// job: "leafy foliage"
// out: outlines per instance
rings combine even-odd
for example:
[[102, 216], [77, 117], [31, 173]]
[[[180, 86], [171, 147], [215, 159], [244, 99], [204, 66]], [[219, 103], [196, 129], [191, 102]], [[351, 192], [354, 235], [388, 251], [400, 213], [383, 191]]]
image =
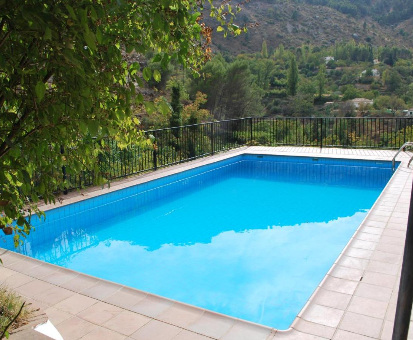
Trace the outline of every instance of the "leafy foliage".
[[[143, 105], [147, 111], [164, 110], [168, 105], [162, 100], [155, 104], [144, 100], [142, 94], [136, 94], [136, 87], [142, 87], [145, 81], [159, 81], [161, 76], [159, 70], [143, 67], [136, 62], [127, 63], [124, 59], [124, 53], [154, 51], [153, 62], [158, 62], [165, 70], [171, 61], [175, 60], [196, 72], [210, 56], [211, 29], [201, 22], [202, 1], [190, 0], [179, 1], [175, 0], [149, 1], [58, 0], [50, 1], [20, 0], [12, 1], [0, 0], [0, 227], [4, 230], [14, 229], [16, 245], [31, 231], [30, 216], [33, 212], [42, 215], [37, 206], [40, 197], [45, 203], [54, 202], [56, 193], [71, 185], [70, 178], [83, 171], [90, 172], [96, 184], [103, 184], [105, 179], [98, 162], [104, 146], [99, 140], [110, 135], [124, 146], [145, 141], [138, 129], [139, 121], [132, 113], [132, 107]], [[233, 23], [233, 15], [239, 10], [227, 4], [215, 6], [209, 0], [211, 16], [216, 18], [226, 33], [239, 34], [242, 30]], [[62, 166], [66, 169], [67, 177], [62, 179]]]

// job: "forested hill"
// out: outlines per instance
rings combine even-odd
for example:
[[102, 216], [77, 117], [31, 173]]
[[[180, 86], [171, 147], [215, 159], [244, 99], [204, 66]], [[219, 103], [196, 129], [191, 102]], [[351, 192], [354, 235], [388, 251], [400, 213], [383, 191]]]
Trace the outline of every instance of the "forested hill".
[[301, 1], [309, 4], [327, 6], [356, 18], [365, 17], [371, 17], [382, 25], [395, 25], [399, 24], [403, 21], [407, 20], [413, 16], [413, 0], [304, 0]]
[[251, 53], [259, 50], [263, 40], [266, 40], [270, 50], [275, 48], [280, 44], [289, 47], [297, 47], [303, 44], [311, 44], [317, 46], [329, 46], [339, 41], [353, 39], [358, 42], [369, 43], [375, 46], [396, 45], [400, 47], [413, 47], [413, 0], [273, 0], [252, 0], [242, 6], [242, 10], [237, 17], [236, 23], [241, 26], [253, 23], [258, 23], [257, 27], [249, 29], [248, 33], [236, 38], [224, 38], [219, 34], [214, 34], [213, 41], [217, 50], [235, 55], [244, 52]]

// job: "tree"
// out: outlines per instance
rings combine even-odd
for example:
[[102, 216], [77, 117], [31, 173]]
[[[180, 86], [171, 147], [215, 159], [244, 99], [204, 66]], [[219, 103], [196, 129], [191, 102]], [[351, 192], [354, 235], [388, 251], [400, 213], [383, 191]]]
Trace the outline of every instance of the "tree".
[[322, 64], [319, 69], [317, 76], [317, 81], [318, 97], [321, 98], [324, 93], [324, 89], [326, 80], [326, 68], [325, 64]]
[[360, 95], [359, 91], [352, 85], [345, 85], [347, 86], [343, 86], [341, 92], [342, 90], [343, 96], [343, 101], [346, 101], [354, 99], [359, 97]]
[[[172, 89], [171, 101], [172, 113], [170, 119], [170, 127], [178, 127], [182, 126], [182, 108], [180, 90], [180, 86], [173, 86]], [[176, 138], [180, 137], [180, 129], [175, 129], [172, 131]]]
[[295, 96], [297, 92], [298, 80], [298, 68], [295, 56], [291, 53], [290, 59], [290, 63], [287, 76], [287, 93], [291, 96]]
[[[149, 113], [157, 108], [152, 102], [144, 101], [143, 96], [136, 93], [136, 86], [141, 87], [152, 78], [160, 80], [159, 71], [140, 66], [137, 62], [124, 62], [124, 55], [135, 50], [141, 53], [151, 50], [156, 51], [153, 62], [160, 62], [165, 69], [172, 59], [195, 71], [210, 57], [211, 29], [200, 22], [203, 1], [190, 0], [180, 1], [158, 1], [48, 0], [40, 2], [33, 0], [1, 1], [0, 27], [0, 229], [13, 230], [16, 245], [31, 230], [30, 213], [42, 214], [37, 206], [40, 196], [47, 203], [55, 202], [55, 193], [73, 184], [69, 181], [82, 171], [91, 171], [97, 185], [105, 182], [105, 178], [99, 167], [98, 158], [104, 147], [102, 139], [108, 137], [115, 138], [123, 145], [141, 142], [143, 138], [138, 130], [139, 121], [132, 115], [131, 107], [143, 105]], [[232, 14], [225, 23], [220, 13], [226, 10], [226, 5], [215, 6], [208, 0], [212, 16], [220, 22], [220, 30], [238, 35], [242, 30], [232, 23]], [[164, 101], [160, 101], [159, 106], [164, 112], [170, 106]], [[62, 180], [62, 166], [66, 166], [68, 177]]]
[[262, 47], [261, 54], [263, 58], [268, 58], [268, 54], [267, 45], [266, 41], [264, 40], [262, 44]]

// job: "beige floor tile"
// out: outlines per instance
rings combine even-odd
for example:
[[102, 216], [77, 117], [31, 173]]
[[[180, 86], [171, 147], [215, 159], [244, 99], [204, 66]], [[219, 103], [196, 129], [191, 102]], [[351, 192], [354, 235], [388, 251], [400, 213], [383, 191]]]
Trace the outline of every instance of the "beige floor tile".
[[176, 340], [208, 340], [211, 339], [207, 337], [202, 335], [198, 334], [185, 330], [181, 330], [181, 332], [173, 339]]
[[83, 295], [77, 294], [72, 296], [67, 299], [60, 302], [54, 306], [56, 308], [62, 311], [72, 314], [76, 314], [97, 303], [98, 301], [89, 297]]
[[370, 259], [371, 255], [372, 257], [373, 251], [371, 250], [367, 250], [356, 248], [350, 248], [346, 250], [345, 255], [355, 258], [366, 259]]
[[44, 292], [34, 296], [35, 300], [43, 302], [51, 306], [52, 306], [74, 295], [75, 293], [66, 289], [59, 287], [54, 286], [50, 289], [49, 289]]
[[237, 320], [232, 318], [213, 313], [207, 311], [197, 319], [197, 320], [186, 328], [190, 330], [200, 334], [219, 339], [221, 337], [235, 324]]
[[367, 259], [362, 259], [344, 255], [342, 256], [341, 256], [337, 263], [339, 266], [361, 270], [363, 270], [367, 267], [368, 261]]
[[81, 294], [100, 300], [102, 300], [108, 297], [116, 292], [122, 288], [118, 285], [110, 282], [103, 281], [99, 281], [99, 282], [92, 286], [82, 291], [81, 290]]
[[406, 233], [406, 232], [398, 230], [390, 229], [385, 229], [382, 234], [384, 236], [396, 237], [405, 239]]
[[124, 311], [113, 318], [103, 324], [103, 326], [119, 333], [129, 336], [136, 332], [139, 329], [152, 320], [145, 316], [135, 313], [128, 311]]
[[329, 276], [330, 275], [334, 277], [349, 280], [355, 281], [359, 282], [363, 274], [363, 270], [359, 269], [349, 268], [337, 265], [329, 272]]
[[387, 302], [389, 301], [392, 293], [392, 289], [389, 288], [372, 285], [365, 283], [360, 283], [355, 293], [356, 296], [364, 297], [367, 298]]
[[323, 340], [327, 339], [325, 338], [310, 334], [301, 332], [298, 331], [293, 329], [294, 330], [282, 331], [278, 331], [275, 335], [273, 339], [276, 340]]
[[170, 307], [174, 302], [170, 300], [163, 299], [163, 298], [151, 295], [147, 295], [147, 296], [130, 309], [133, 311], [150, 317], [155, 317]]
[[25, 258], [16, 253], [11, 251], [5, 250], [4, 251], [0, 249], [0, 257], [2, 260], [4, 268], [5, 267], [7, 267], [16, 262], [23, 261], [24, 259]]
[[366, 269], [368, 271], [391, 275], [397, 275], [398, 271], [398, 265], [382, 262], [377, 261], [373, 261], [371, 260], [368, 265]]
[[38, 266], [36, 266], [26, 272], [27, 275], [37, 278], [41, 278], [52, 273], [57, 271], [58, 269], [58, 267], [50, 265], [51, 264], [46, 263]]
[[44, 311], [47, 316], [50, 320], [55, 327], [64, 321], [74, 316], [70, 314], [59, 310], [53, 307], [50, 307], [44, 310]]
[[346, 312], [342, 321], [339, 327], [340, 329], [354, 333], [366, 336], [372, 337], [377, 339], [380, 334], [383, 321], [384, 320], [371, 317], [350, 312]]
[[2, 284], [6, 286], [14, 289], [24, 285], [35, 280], [33, 277], [27, 276], [27, 275], [15, 272], [15, 274], [6, 278], [2, 283]]
[[312, 302], [317, 304], [320, 305], [337, 309], [344, 310], [346, 309], [349, 303], [352, 296], [348, 294], [345, 294], [331, 291], [320, 288], [312, 299]]
[[146, 294], [148, 293], [141, 292], [131, 288], [123, 287], [118, 291], [103, 300], [106, 302], [122, 308], [129, 309], [131, 308], [148, 295]]
[[382, 340], [390, 340], [392, 339], [392, 335], [394, 326], [393, 322], [387, 321], [384, 322], [384, 323], [382, 332], [380, 338]]
[[78, 276], [79, 274], [75, 272], [70, 271], [63, 268], [60, 269], [49, 274], [43, 277], [42, 280], [59, 286]]
[[351, 242], [351, 246], [355, 248], [363, 249], [368, 250], [374, 250], [376, 247], [377, 243], [368, 241], [364, 241], [355, 239]]
[[39, 294], [44, 292], [49, 289], [53, 288], [54, 286], [46, 282], [38, 280], [34, 280], [17, 288], [16, 291], [17, 291], [21, 294], [27, 297], [33, 297]]
[[377, 318], [384, 319], [386, 312], [388, 304], [387, 302], [384, 302], [370, 299], [356, 296], [354, 296], [349, 306], [348, 311], [373, 317]]
[[301, 313], [300, 317], [305, 320], [311, 322], [330, 327], [337, 327], [344, 313], [344, 311], [337, 309], [318, 305], [314, 303], [312, 303]]
[[385, 320], [394, 322], [396, 310], [396, 304], [389, 304], [386, 313]]
[[388, 236], [382, 236], [380, 240], [380, 243], [388, 244], [397, 245], [401, 247], [404, 247], [405, 243], [405, 239], [403, 236], [403, 238]]
[[5, 266], [10, 269], [15, 270], [20, 273], [25, 274], [35, 267], [37, 267], [41, 265], [41, 262], [30, 258], [26, 258], [22, 261], [15, 262], [9, 265]]
[[378, 228], [382, 228], [382, 229], [386, 227], [386, 222], [376, 221], [366, 220], [368, 221], [364, 222], [364, 225], [367, 226]]
[[345, 294], [353, 294], [356, 289], [358, 282], [341, 279], [329, 276], [323, 282], [321, 288], [328, 290], [337, 292]]
[[366, 271], [363, 277], [362, 282], [367, 283], [373, 285], [385, 287], [389, 288], [393, 288], [396, 282], [396, 276], [394, 275], [390, 275], [378, 273], [374, 272]]
[[120, 314], [124, 310], [120, 308], [103, 302], [98, 302], [77, 314], [77, 316], [85, 320], [93, 323], [99, 325], [101, 325], [107, 321]]
[[127, 337], [118, 333], [102, 327], [98, 327], [91, 332], [87, 334], [83, 337], [80, 339], [85, 340], [125, 340], [126, 338]]
[[241, 321], [236, 321], [238, 322], [229, 329], [229, 331], [219, 340], [266, 340], [268, 336], [272, 333], [271, 329], [261, 326]]
[[79, 318], [75, 316], [67, 320], [56, 326], [57, 329], [60, 333], [64, 340], [77, 340], [96, 329], [98, 326], [92, 324]]
[[75, 292], [80, 292], [96, 284], [99, 280], [99, 279], [86, 276], [82, 275], [79, 275], [61, 284], [61, 287], [71, 290]]
[[397, 264], [401, 263], [402, 257], [401, 255], [390, 253], [382, 252], [378, 250], [376, 250], [373, 254], [371, 258], [371, 260], [375, 261], [384, 262], [388, 263]]
[[167, 323], [173, 324], [180, 327], [186, 328], [190, 324], [196, 321], [204, 312], [204, 310], [179, 303], [174, 303], [172, 306], [158, 315], [156, 318]]
[[292, 326], [294, 329], [300, 332], [313, 335], [319, 336], [327, 339], [331, 339], [334, 333], [336, 328], [334, 327], [330, 327], [322, 325], [315, 323], [309, 322], [300, 318], [297, 318], [294, 322]]
[[[15, 274], [16, 272], [12, 270], [0, 265], [0, 284], [9, 277]], [[0, 258], [1, 260], [1, 255]]]
[[379, 241], [381, 236], [377, 234], [366, 233], [364, 232], [360, 232], [355, 235], [355, 237], [356, 239], [364, 241], [377, 242]]
[[358, 334], [357, 334], [342, 330], [338, 330], [335, 335], [334, 334], [333, 340], [372, 340], [372, 338]]
[[156, 320], [152, 320], [139, 329], [131, 335], [131, 338], [138, 340], [170, 340], [175, 337], [178, 333], [182, 331], [182, 329], [172, 325], [162, 322]]

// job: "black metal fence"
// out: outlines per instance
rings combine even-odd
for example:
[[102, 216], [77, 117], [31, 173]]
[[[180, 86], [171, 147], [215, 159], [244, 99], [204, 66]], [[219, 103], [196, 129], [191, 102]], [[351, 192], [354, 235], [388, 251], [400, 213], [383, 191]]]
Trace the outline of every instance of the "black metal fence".
[[[296, 146], [358, 148], [387, 149], [398, 149], [407, 141], [413, 141], [413, 118], [243, 118], [239, 119], [212, 122], [171, 128], [145, 131], [144, 134], [149, 142], [142, 146], [133, 146], [126, 148], [120, 148], [115, 140], [103, 140], [103, 152], [100, 156], [99, 169], [107, 179], [115, 179], [183, 162], [248, 145], [277, 146]], [[86, 171], [75, 178], [68, 178], [73, 189], [94, 184], [92, 173]]]

